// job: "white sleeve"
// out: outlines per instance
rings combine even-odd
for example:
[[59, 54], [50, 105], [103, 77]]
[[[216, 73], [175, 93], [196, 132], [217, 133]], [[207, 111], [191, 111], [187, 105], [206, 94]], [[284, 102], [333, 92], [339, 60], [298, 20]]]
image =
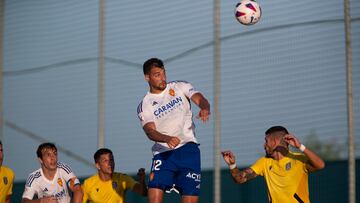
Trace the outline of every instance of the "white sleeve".
[[184, 93], [186, 97], [190, 99], [194, 94], [200, 92], [198, 91], [189, 83], [185, 81], [182, 81], [177, 83], [179, 89]]
[[[61, 177], [65, 180], [67, 185], [69, 186], [71, 184], [73, 185], [80, 184], [80, 182], [74, 173], [69, 165], [59, 162], [58, 161], [58, 166], [60, 169], [60, 173]], [[75, 180], [72, 182], [70, 182], [72, 178], [74, 178], [75, 176]]]
[[37, 177], [38, 179], [40, 174], [36, 173], [33, 173], [29, 175], [26, 181], [25, 188], [22, 197], [23, 199], [27, 198], [26, 199], [32, 200], [35, 194], [37, 194], [36, 189], [37, 185], [35, 180]]
[[138, 117], [142, 126], [143, 126], [147, 123], [152, 122], [154, 122], [154, 116], [152, 110], [151, 112], [152, 107], [145, 101], [144, 100], [139, 104], [138, 109]]

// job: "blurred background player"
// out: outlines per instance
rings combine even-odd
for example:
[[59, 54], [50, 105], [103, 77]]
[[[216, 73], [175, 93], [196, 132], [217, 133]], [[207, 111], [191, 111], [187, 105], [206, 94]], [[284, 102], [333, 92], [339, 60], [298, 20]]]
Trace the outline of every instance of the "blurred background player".
[[[225, 161], [229, 166], [232, 177], [236, 183], [244, 183], [258, 176], [264, 176], [268, 190], [268, 194], [269, 202], [274, 203], [309, 203], [308, 180], [308, 174], [317, 170], [323, 169], [325, 165], [324, 161], [312, 151], [304, 146], [294, 135], [288, 133], [287, 129], [281, 126], [274, 126], [265, 131], [265, 141], [264, 148], [267, 156], [258, 159], [254, 165], [241, 171], [237, 167], [235, 161], [235, 157], [231, 151], [227, 151], [221, 152]], [[304, 153], [296, 153], [289, 151], [288, 144], [302, 151]]]
[[[31, 173], [28, 177], [26, 183], [24, 192], [22, 197], [23, 199], [23, 203], [38, 202], [45, 203], [49, 202], [68, 203], [72, 200], [72, 202], [77, 203], [81, 203], [83, 194], [81, 188], [80, 182], [73, 172], [71, 168], [67, 165], [58, 161], [57, 148], [53, 143], [43, 143], [38, 146], [37, 152], [37, 156], [39, 161], [41, 165], [41, 168]], [[37, 199], [32, 200], [36, 194]], [[73, 195], [69, 192], [72, 191]]]
[[200, 159], [200, 152], [194, 130], [194, 124], [192, 118], [192, 113], [190, 100], [197, 105], [200, 109], [198, 116], [203, 122], [207, 122], [210, 114], [210, 105], [206, 98], [189, 83], [184, 81], [176, 81], [167, 83], [166, 78], [166, 74], [163, 62], [159, 59], [155, 58], [151, 58], [143, 64], [143, 71], [145, 79], [149, 85], [149, 90], [138, 107], [138, 116], [144, 131], [150, 140], [155, 142], [152, 148], [154, 156], [149, 181], [149, 193], [148, 195], [150, 203], [162, 203], [164, 191], [170, 189], [175, 185], [175, 189], [179, 191], [182, 196], [182, 202], [186, 202], [193, 203], [198, 201], [198, 197], [200, 193], [201, 172]]
[[113, 154], [111, 150], [106, 148], [100, 148], [94, 155], [95, 165], [98, 171], [98, 173], [89, 178], [84, 181], [83, 188], [84, 194], [83, 201], [84, 203], [88, 201], [96, 203], [107, 202], [126, 203], [126, 191], [129, 189], [143, 196], [147, 196], [147, 188], [145, 180], [145, 170], [142, 168], [139, 169], [137, 175], [139, 179], [139, 182], [136, 181], [131, 177], [125, 174], [119, 173], [114, 171], [115, 164]]
[[10, 198], [12, 194], [12, 190], [14, 179], [14, 173], [11, 169], [7, 167], [2, 165], [4, 157], [3, 148], [2, 142], [0, 140], [0, 203], [10, 203]]

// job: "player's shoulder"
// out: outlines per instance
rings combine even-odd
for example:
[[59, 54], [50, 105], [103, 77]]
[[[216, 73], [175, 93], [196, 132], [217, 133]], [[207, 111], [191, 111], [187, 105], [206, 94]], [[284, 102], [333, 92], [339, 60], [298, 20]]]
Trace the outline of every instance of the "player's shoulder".
[[40, 181], [42, 178], [41, 168], [38, 169], [30, 173], [26, 181], [26, 185], [27, 187], [31, 187], [34, 183]]
[[145, 107], [146, 108], [147, 106], [151, 106], [152, 105], [151, 101], [153, 100], [153, 96], [151, 94], [147, 93], [143, 98], [138, 105], [137, 110], [138, 115], [139, 113], [143, 112], [143, 108]]
[[291, 159], [299, 161], [304, 163], [307, 162], [308, 158], [302, 153], [294, 152], [289, 151], [289, 152], [286, 156]]
[[168, 82], [168, 85], [173, 86], [182, 85], [191, 84], [187, 81], [183, 80], [176, 80]]
[[259, 158], [256, 160], [256, 161], [254, 165], [264, 165], [271, 164], [273, 159], [269, 157], [263, 156]]
[[7, 175], [8, 176], [14, 176], [14, 171], [8, 167], [7, 166], [3, 166], [2, 164], [1, 169], [1, 173], [3, 173]]
[[91, 185], [96, 184], [99, 180], [100, 182], [100, 179], [98, 175], [98, 173], [95, 174], [89, 177], [84, 180], [84, 185]]
[[143, 111], [143, 107], [145, 103], [146, 105], [146, 101], [145, 96], [138, 105], [137, 108], [137, 112], [138, 114], [142, 112]]
[[127, 174], [119, 172], [114, 172], [113, 174], [113, 178], [119, 180], [128, 179], [126, 178], [131, 178], [131, 176]]
[[176, 91], [180, 91], [185, 93], [190, 96], [197, 92], [194, 88], [192, 84], [186, 81], [182, 80], [175, 80], [177, 81], [172, 81], [169, 83], [168, 84], [170, 90], [173, 89], [176, 93]]
[[73, 172], [71, 167], [67, 164], [62, 162], [58, 162], [57, 164], [57, 168], [62, 172], [64, 172], [68, 174], [72, 173]]
[[114, 172], [113, 175], [113, 177], [119, 177], [126, 176], [126, 174], [124, 173], [118, 172]]

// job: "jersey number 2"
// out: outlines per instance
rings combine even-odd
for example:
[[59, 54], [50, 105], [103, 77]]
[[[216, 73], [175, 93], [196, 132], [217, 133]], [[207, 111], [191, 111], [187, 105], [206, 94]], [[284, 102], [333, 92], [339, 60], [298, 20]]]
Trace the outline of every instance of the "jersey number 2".
[[162, 161], [160, 160], [154, 160], [153, 163], [153, 171], [155, 171], [160, 170], [160, 166], [162, 163]]

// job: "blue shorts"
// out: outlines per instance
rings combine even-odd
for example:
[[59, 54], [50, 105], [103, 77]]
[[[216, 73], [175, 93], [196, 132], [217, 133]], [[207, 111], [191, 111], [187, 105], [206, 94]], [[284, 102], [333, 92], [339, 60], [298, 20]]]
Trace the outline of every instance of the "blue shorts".
[[148, 184], [149, 188], [156, 188], [164, 190], [168, 190], [174, 186], [176, 190], [178, 190], [181, 195], [198, 196], [200, 195], [201, 169], [200, 151], [197, 143], [190, 142], [179, 148], [174, 150], [168, 151], [155, 155], [152, 162], [151, 171]]

